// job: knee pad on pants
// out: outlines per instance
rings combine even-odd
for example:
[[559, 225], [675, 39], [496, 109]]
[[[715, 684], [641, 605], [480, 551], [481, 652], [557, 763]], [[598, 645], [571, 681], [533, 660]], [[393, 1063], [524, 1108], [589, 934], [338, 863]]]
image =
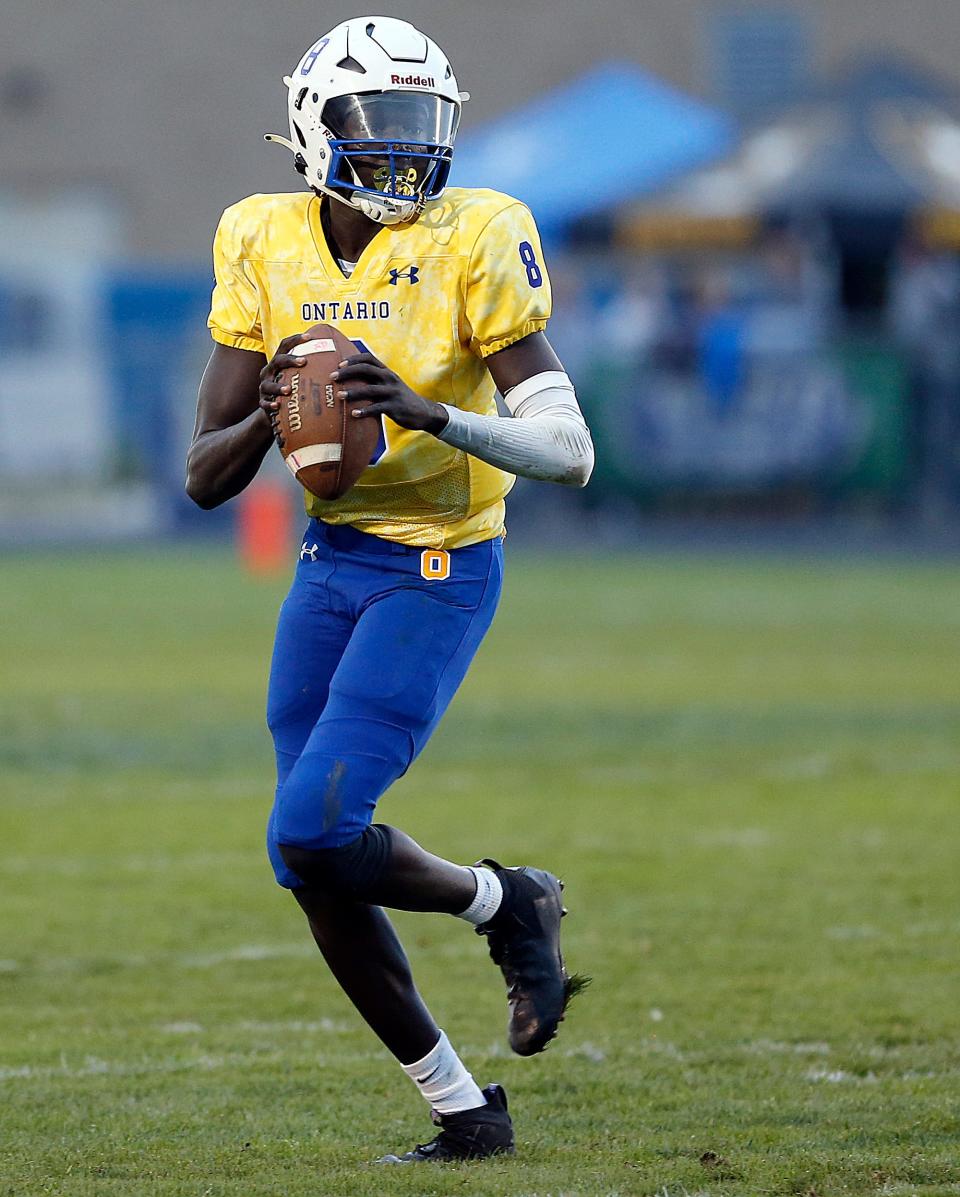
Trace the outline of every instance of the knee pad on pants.
[[303, 883], [285, 862], [280, 851], [280, 844], [317, 850], [334, 849], [353, 843], [372, 822], [379, 797], [408, 766], [413, 750], [409, 731], [380, 721], [358, 718], [325, 720], [278, 789], [267, 832], [268, 851], [278, 884], [286, 888], [298, 888]]
[[383, 825], [372, 824], [358, 837], [346, 845], [333, 848], [312, 848], [282, 843], [278, 845], [280, 855], [286, 867], [306, 885], [342, 895], [361, 899], [374, 888], [388, 866], [391, 850], [390, 830]]

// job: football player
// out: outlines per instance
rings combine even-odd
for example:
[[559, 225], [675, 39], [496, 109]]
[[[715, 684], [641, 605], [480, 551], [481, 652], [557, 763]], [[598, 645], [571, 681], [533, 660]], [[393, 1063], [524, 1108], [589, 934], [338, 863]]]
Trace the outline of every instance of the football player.
[[[268, 721], [276, 752], [277, 788], [266, 838], [277, 881], [292, 892], [328, 965], [356, 1008], [425, 1096], [440, 1130], [431, 1142], [383, 1162], [440, 1161], [512, 1152], [515, 1139], [502, 1087], [480, 1089], [423, 1003], [385, 908], [455, 914], [484, 935], [508, 985], [510, 1047], [523, 1056], [541, 1052], [554, 1035], [579, 979], [567, 974], [560, 951], [561, 885], [551, 873], [534, 867], [505, 868], [490, 859], [465, 867], [434, 856], [397, 828], [373, 822], [377, 799], [411, 765], [443, 715], [493, 618], [501, 587], [504, 499], [516, 475], [583, 487], [593, 468], [593, 447], [570, 380], [544, 334], [551, 307], [550, 288], [534, 218], [521, 202], [491, 190], [445, 188], [463, 100], [451, 67], [440, 47], [410, 24], [390, 17], [348, 19], [312, 45], [287, 79], [290, 137], [267, 137], [288, 147], [309, 191], [251, 196], [225, 210], [215, 237], [215, 288], [208, 322], [215, 345], [200, 386], [196, 427], [188, 458], [187, 492], [206, 509], [234, 497], [253, 479], [273, 440], [272, 419], [289, 391], [279, 372], [306, 362], [297, 352], [315, 322], [334, 323], [359, 349], [338, 366], [337, 383], [353, 418], [379, 420], [383, 432], [371, 463], [350, 492], [331, 502], [306, 495], [308, 523], [292, 587], [281, 609], [269, 684]], [[494, 390], [500, 391], [512, 418], [498, 417]]]

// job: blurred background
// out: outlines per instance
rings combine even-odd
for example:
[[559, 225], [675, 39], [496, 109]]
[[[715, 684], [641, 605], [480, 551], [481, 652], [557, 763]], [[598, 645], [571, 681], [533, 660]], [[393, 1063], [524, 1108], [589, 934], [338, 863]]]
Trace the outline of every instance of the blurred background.
[[[440, 41], [473, 98], [465, 110], [452, 182], [497, 187], [528, 201], [541, 224], [556, 295], [550, 335], [576, 382], [595, 434], [599, 461], [591, 488], [575, 495], [521, 484], [513, 501], [511, 531], [539, 538], [576, 535], [616, 543], [685, 535], [954, 546], [960, 500], [960, 67], [960, 10], [955, 1], [819, 0], [750, 4], [683, 0], [639, 6], [632, 0], [475, 5], [422, 0], [389, 6]], [[314, 37], [356, 9], [354, 4], [254, 6], [223, 0], [196, 4], [109, 0], [45, 7], [14, 0], [5, 7], [0, 78], [0, 543], [33, 543], [62, 537], [65, 509], [75, 538], [229, 535], [236, 503], [213, 515], [194, 510], [182, 493], [183, 462], [208, 343], [205, 320], [211, 286], [210, 243], [221, 209], [252, 192], [299, 189], [287, 156], [262, 142], [262, 132], [286, 129], [283, 76]], [[52, 380], [42, 402], [44, 458], [57, 463], [54, 489], [26, 446], [37, 445], [37, 376]], [[286, 480], [280, 506], [299, 500]]]

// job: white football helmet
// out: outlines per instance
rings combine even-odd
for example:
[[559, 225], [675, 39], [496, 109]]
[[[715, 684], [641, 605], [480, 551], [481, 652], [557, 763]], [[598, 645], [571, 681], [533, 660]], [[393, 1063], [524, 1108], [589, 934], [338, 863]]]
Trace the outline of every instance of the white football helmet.
[[470, 97], [459, 90], [449, 61], [437, 45], [405, 20], [373, 16], [348, 19], [314, 43], [301, 59], [292, 77], [287, 75], [290, 138], [267, 134], [265, 140], [279, 142], [294, 152], [296, 167], [312, 188], [357, 209], [376, 222], [389, 225], [415, 220], [426, 202], [441, 195], [447, 182], [462, 102]]

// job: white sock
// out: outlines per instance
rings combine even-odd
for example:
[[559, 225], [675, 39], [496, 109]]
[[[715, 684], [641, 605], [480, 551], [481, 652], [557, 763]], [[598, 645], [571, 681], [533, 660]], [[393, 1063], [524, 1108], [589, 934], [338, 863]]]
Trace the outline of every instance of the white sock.
[[503, 896], [502, 884], [495, 873], [488, 869], [468, 866], [469, 870], [474, 876], [477, 887], [475, 897], [469, 906], [456, 916], [469, 922], [474, 925], [480, 925], [490, 920], [500, 907]]
[[401, 1066], [414, 1082], [431, 1107], [441, 1114], [450, 1114], [483, 1106], [487, 1103], [481, 1091], [452, 1047], [445, 1033], [441, 1031], [437, 1044], [427, 1055], [417, 1062]]

